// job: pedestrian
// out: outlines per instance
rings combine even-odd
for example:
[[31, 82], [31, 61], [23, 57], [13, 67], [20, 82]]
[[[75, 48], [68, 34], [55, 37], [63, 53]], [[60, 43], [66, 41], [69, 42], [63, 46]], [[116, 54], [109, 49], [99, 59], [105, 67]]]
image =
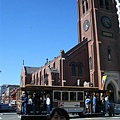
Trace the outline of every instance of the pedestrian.
[[61, 108], [56, 108], [54, 109], [53, 110], [51, 114], [50, 113], [50, 118], [47, 120], [70, 120], [69, 117], [69, 115], [65, 109]]
[[96, 113], [100, 113], [101, 111], [101, 101], [99, 95], [97, 95], [96, 98]]
[[22, 103], [23, 109], [23, 115], [26, 115], [27, 113], [27, 101], [28, 101], [27, 97], [25, 93], [23, 93]]
[[101, 112], [105, 112], [105, 100], [103, 96], [101, 99]]
[[46, 95], [43, 94], [42, 98], [43, 102], [43, 114], [46, 110]]
[[37, 97], [35, 92], [34, 91], [32, 99], [32, 103], [33, 115], [36, 115], [37, 101]]
[[48, 93], [46, 96], [46, 112], [48, 116], [50, 113], [50, 95]]
[[28, 99], [27, 106], [27, 113], [29, 116], [32, 106], [32, 100], [31, 95], [28, 95]]
[[96, 109], [96, 98], [95, 93], [93, 93], [92, 104], [92, 112], [95, 113]]

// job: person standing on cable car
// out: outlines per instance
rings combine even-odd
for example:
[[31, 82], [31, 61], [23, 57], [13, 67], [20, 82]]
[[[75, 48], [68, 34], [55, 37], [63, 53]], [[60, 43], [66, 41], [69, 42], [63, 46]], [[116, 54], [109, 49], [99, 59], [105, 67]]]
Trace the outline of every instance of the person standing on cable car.
[[96, 111], [96, 98], [95, 93], [93, 93], [92, 102], [92, 112], [95, 113]]
[[23, 115], [26, 115], [27, 113], [27, 102], [28, 100], [26, 94], [24, 92], [22, 100], [23, 108]]
[[32, 99], [32, 103], [33, 115], [36, 115], [37, 101], [37, 97], [35, 92], [34, 91]]
[[27, 114], [29, 115], [31, 111], [32, 105], [32, 100], [31, 95], [28, 95], [28, 99], [27, 106]]
[[50, 113], [50, 95], [48, 93], [46, 96], [46, 112], [48, 116]]
[[39, 114], [42, 114], [44, 105], [42, 97], [40, 96], [38, 104], [39, 106]]
[[109, 111], [108, 110], [109, 97], [106, 95], [105, 98], [105, 112]]
[[90, 113], [90, 102], [91, 104], [90, 96], [85, 96], [85, 111], [86, 113]]

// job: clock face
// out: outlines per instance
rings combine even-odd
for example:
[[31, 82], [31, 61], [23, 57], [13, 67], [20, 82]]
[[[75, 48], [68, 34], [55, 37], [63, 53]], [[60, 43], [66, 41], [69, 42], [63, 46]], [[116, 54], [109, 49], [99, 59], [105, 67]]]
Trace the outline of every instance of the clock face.
[[110, 18], [106, 16], [103, 16], [101, 19], [101, 21], [102, 25], [106, 28], [111, 28], [112, 24], [112, 22]]
[[83, 24], [83, 28], [85, 32], [86, 31], [88, 30], [90, 26], [90, 22], [87, 20], [85, 20]]

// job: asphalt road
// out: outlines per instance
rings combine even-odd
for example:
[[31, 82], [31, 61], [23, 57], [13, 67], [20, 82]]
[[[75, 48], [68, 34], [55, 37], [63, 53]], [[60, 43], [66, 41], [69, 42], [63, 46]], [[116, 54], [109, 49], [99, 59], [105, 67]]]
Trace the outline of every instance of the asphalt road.
[[[84, 118], [76, 118], [73, 116], [69, 116], [74, 118], [69, 119], [72, 120], [105, 120], [110, 119], [111, 120], [115, 120], [119, 119], [120, 120], [120, 115], [116, 115], [115, 117], [107, 117], [109, 116], [102, 117], [98, 117]], [[0, 120], [20, 120], [20, 119], [16, 113], [0, 113]]]
[[75, 118], [70, 120], [109, 120], [107, 119], [114, 120], [118, 120], [119, 119], [120, 120], [120, 116], [117, 116], [113, 117], [98, 117], [86, 118]]
[[21, 120], [17, 117], [19, 116], [15, 113], [0, 113], [0, 120]]

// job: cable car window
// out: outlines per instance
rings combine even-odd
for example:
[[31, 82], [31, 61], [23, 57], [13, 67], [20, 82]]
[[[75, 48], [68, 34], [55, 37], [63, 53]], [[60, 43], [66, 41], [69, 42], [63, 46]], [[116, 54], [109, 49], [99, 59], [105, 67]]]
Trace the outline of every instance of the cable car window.
[[76, 101], [76, 92], [70, 92], [70, 101]]
[[84, 99], [84, 97], [82, 96], [84, 96], [83, 93], [84, 92], [77, 92], [77, 100], [83, 101]]
[[62, 100], [64, 101], [68, 101], [68, 92], [62, 92]]
[[61, 98], [61, 92], [54, 92], [54, 101], [55, 101], [59, 100], [60, 102]]

